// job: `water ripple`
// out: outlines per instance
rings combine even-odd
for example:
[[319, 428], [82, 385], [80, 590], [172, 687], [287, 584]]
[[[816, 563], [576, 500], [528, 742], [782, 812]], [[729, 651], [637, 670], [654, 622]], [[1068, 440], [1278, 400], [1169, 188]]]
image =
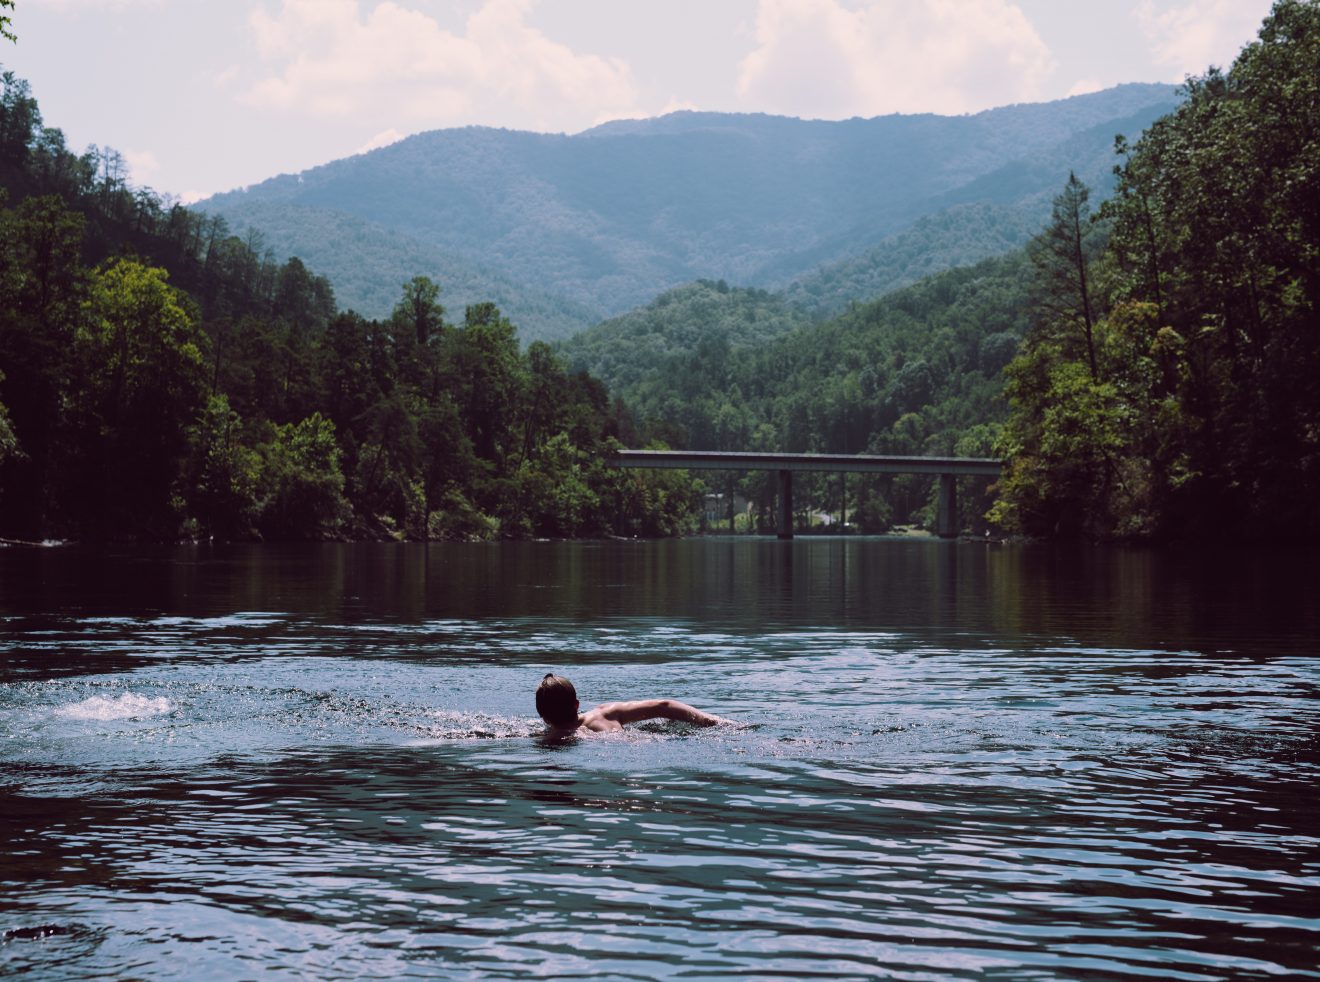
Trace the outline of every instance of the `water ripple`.
[[[320, 978], [728, 978], [1320, 978], [1320, 804], [1320, 662], [1307, 646], [1106, 644], [1070, 631], [987, 630], [984, 624], [849, 624], [845, 616], [756, 621], [675, 616], [368, 616], [348, 602], [285, 610], [256, 594], [250, 610], [85, 615], [74, 608], [4, 617], [0, 679], [0, 973], [41, 977], [166, 977], [183, 964], [197, 977], [243, 977], [268, 972]], [[742, 723], [704, 731], [654, 722], [614, 734], [543, 744], [530, 697], [537, 679], [550, 669], [571, 674], [585, 703], [667, 694]]]

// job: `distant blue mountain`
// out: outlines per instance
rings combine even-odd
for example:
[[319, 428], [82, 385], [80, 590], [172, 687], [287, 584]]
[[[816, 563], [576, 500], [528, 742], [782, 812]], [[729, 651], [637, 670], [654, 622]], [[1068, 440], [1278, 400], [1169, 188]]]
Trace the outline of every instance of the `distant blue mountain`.
[[1072, 169], [1105, 194], [1115, 134], [1133, 136], [1177, 102], [1171, 86], [1134, 84], [1049, 103], [1005, 107], [967, 116], [901, 115], [830, 122], [757, 115], [683, 112], [655, 119], [612, 122], [569, 137], [473, 127], [422, 133], [381, 149], [211, 198], [198, 206], [226, 217], [235, 229], [257, 228], [277, 254], [296, 254], [333, 282], [340, 303], [373, 317], [389, 312], [405, 280], [422, 273], [441, 283], [449, 307], [495, 298], [527, 337], [563, 337], [598, 320], [638, 307], [669, 288], [701, 278], [781, 289], [822, 313], [935, 271], [1016, 246], [1038, 225]]

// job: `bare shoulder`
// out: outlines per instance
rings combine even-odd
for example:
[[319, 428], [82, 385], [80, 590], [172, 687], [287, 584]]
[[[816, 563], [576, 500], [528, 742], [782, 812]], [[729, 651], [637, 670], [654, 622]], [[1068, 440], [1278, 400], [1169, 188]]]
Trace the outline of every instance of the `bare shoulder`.
[[595, 732], [605, 732], [622, 729], [624, 720], [616, 718], [611, 712], [617, 707], [631, 705], [627, 703], [605, 703], [583, 714], [580, 728]]
[[651, 719], [666, 719], [680, 721], [700, 726], [718, 725], [720, 719], [677, 700], [669, 699], [652, 699], [602, 704], [587, 716], [599, 714], [601, 718], [621, 725]]

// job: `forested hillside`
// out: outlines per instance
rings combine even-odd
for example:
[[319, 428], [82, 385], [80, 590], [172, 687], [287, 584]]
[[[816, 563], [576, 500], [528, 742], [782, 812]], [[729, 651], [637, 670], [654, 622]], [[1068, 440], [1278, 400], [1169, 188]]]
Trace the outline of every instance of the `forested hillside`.
[[[1100, 209], [1101, 224], [1088, 223], [1086, 189], [1071, 184], [1055, 202], [1054, 218], [1035, 250], [1041, 302], [1022, 354], [1008, 369], [1008, 393], [1015, 407], [1001, 448], [1012, 462], [995, 515], [1008, 526], [1039, 534], [1138, 535], [1200, 537], [1320, 536], [1320, 214], [1320, 4], [1312, 0], [1278, 0], [1259, 33], [1226, 74], [1215, 71], [1189, 81], [1183, 103], [1131, 147], [1122, 146], [1118, 193]], [[1096, 230], [1112, 230], [1103, 252], [1089, 242]]]
[[1033, 200], [1012, 208], [983, 204], [957, 206], [919, 219], [914, 225], [858, 255], [817, 268], [782, 291], [786, 303], [818, 318], [836, 315], [854, 302], [875, 298], [939, 272], [1016, 251], [1037, 234], [1048, 211], [1048, 201], [1038, 204]]
[[636, 400], [638, 385], [647, 379], [666, 375], [674, 365], [702, 361], [716, 352], [749, 348], [812, 322], [804, 313], [785, 303], [782, 296], [762, 290], [732, 287], [723, 281], [702, 280], [665, 293], [642, 308], [583, 331], [557, 347], [575, 369], [587, 371], [606, 382], [612, 391]]
[[46, 127], [26, 84], [7, 72], [0, 85], [0, 536], [27, 540], [57, 537], [115, 540], [189, 537], [303, 539], [334, 537], [468, 538], [674, 533], [692, 512], [694, 487], [678, 475], [641, 475], [608, 469], [603, 462], [620, 431], [631, 438], [626, 414], [590, 376], [569, 373], [542, 343], [521, 352], [514, 327], [491, 302], [471, 305], [456, 323], [444, 312], [436, 285], [420, 275], [401, 285], [390, 317], [377, 321], [338, 311], [330, 284], [295, 258], [281, 263], [228, 232], [226, 224], [129, 186], [119, 154], [95, 148], [75, 155], [57, 129]]
[[[385, 316], [391, 301], [377, 284], [400, 282], [419, 271], [408, 263], [420, 258], [432, 264], [421, 271], [446, 285], [446, 295], [466, 302], [468, 286], [499, 285], [528, 338], [565, 337], [575, 316], [580, 328], [644, 304], [667, 289], [703, 278], [765, 288], [784, 288], [822, 264], [842, 262], [910, 228], [924, 217], [973, 203], [1004, 209], [1011, 227], [1044, 220], [1061, 172], [1107, 182], [1114, 134], [1135, 137], [1151, 119], [1175, 105], [1168, 86], [1130, 85], [1048, 104], [1014, 106], [962, 117], [896, 116], [828, 122], [753, 115], [681, 112], [660, 119], [612, 123], [572, 136], [468, 128], [419, 134], [391, 146], [209, 199], [201, 207], [225, 217], [235, 229], [260, 228], [280, 255], [300, 255], [329, 277], [343, 303], [369, 316]], [[856, 291], [907, 283], [906, 275], [942, 269], [985, 254], [997, 237], [968, 229], [971, 243], [949, 234], [930, 237], [932, 256], [911, 258], [888, 276], [857, 279]], [[874, 293], [848, 291], [836, 270], [829, 310]], [[325, 232], [332, 228], [352, 230], [327, 250]], [[916, 228], [904, 246], [930, 233]], [[950, 233], [965, 219], [953, 213]]]
[[[1024, 255], [1018, 254], [939, 274], [821, 324], [807, 320], [776, 295], [704, 281], [664, 295], [643, 309], [581, 334], [561, 347], [570, 365], [597, 373], [634, 411], [644, 432], [689, 449], [851, 453], [991, 455], [1007, 406], [1002, 397], [1001, 369], [1013, 358], [1026, 328], [1030, 278]], [[894, 521], [930, 522], [930, 479], [916, 477], [847, 479], [854, 517], [865, 531], [882, 531]], [[715, 486], [743, 491], [757, 503], [767, 523], [773, 514], [774, 483], [765, 475], [714, 477]], [[799, 504], [838, 509], [838, 478], [803, 481]], [[989, 506], [983, 481], [964, 495], [962, 522], [967, 527], [984, 527], [983, 513]]]
[[[644, 309], [585, 333], [562, 346], [571, 363], [595, 370], [637, 413], [644, 429], [688, 448], [1006, 456], [1010, 464], [990, 515], [1000, 527], [1046, 536], [1190, 538], [1320, 534], [1320, 309], [1320, 5], [1313, 0], [1284, 0], [1230, 70], [1189, 80], [1182, 103], [1133, 144], [1117, 141], [1117, 194], [1093, 212], [1090, 187], [1079, 175], [1059, 172], [1048, 214], [1022, 252], [933, 276], [820, 324], [794, 322], [796, 309], [837, 309], [848, 290], [832, 291], [829, 273], [882, 287], [902, 278], [905, 236], [799, 284], [783, 296], [702, 283], [665, 295]], [[854, 481], [848, 494], [863, 529], [883, 529], [889, 520], [928, 519], [929, 480]], [[913, 256], [929, 255], [921, 240], [944, 234], [974, 250], [983, 236], [1022, 234], [998, 212], [982, 207], [925, 220]], [[768, 513], [774, 491], [767, 479], [728, 476], [728, 489], [742, 488]], [[990, 498], [970, 487], [961, 520], [965, 528], [980, 528]], [[806, 501], [833, 509], [838, 487], [819, 480], [806, 488]]]
[[227, 212], [226, 224], [253, 232], [261, 248], [279, 256], [297, 255], [315, 270], [332, 270], [336, 296], [345, 307], [369, 317], [387, 317], [397, 300], [398, 286], [420, 270], [434, 271], [441, 279], [444, 304], [457, 311], [479, 302], [494, 302], [518, 327], [522, 343], [567, 337], [600, 319], [597, 309], [534, 286], [521, 284], [491, 267], [483, 268], [457, 250], [428, 244], [417, 238], [372, 223], [339, 210], [309, 210], [293, 204], [240, 204]]

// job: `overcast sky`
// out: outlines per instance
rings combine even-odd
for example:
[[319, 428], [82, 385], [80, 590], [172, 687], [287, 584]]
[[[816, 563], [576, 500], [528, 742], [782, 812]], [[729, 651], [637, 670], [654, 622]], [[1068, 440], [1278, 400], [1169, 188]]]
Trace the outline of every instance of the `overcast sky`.
[[1016, 102], [1050, 100], [1130, 81], [1178, 81], [1213, 64], [1225, 67], [1255, 34], [1270, 0], [18, 0], [12, 16], [19, 43], [0, 42], [0, 63], [31, 83], [47, 125], [60, 127], [76, 150], [93, 143], [118, 149], [129, 161], [134, 182], [190, 200], [346, 156], [419, 131], [472, 124], [571, 133], [610, 119], [656, 115], [677, 109], [752, 111], [824, 119], [920, 112], [960, 114]]

